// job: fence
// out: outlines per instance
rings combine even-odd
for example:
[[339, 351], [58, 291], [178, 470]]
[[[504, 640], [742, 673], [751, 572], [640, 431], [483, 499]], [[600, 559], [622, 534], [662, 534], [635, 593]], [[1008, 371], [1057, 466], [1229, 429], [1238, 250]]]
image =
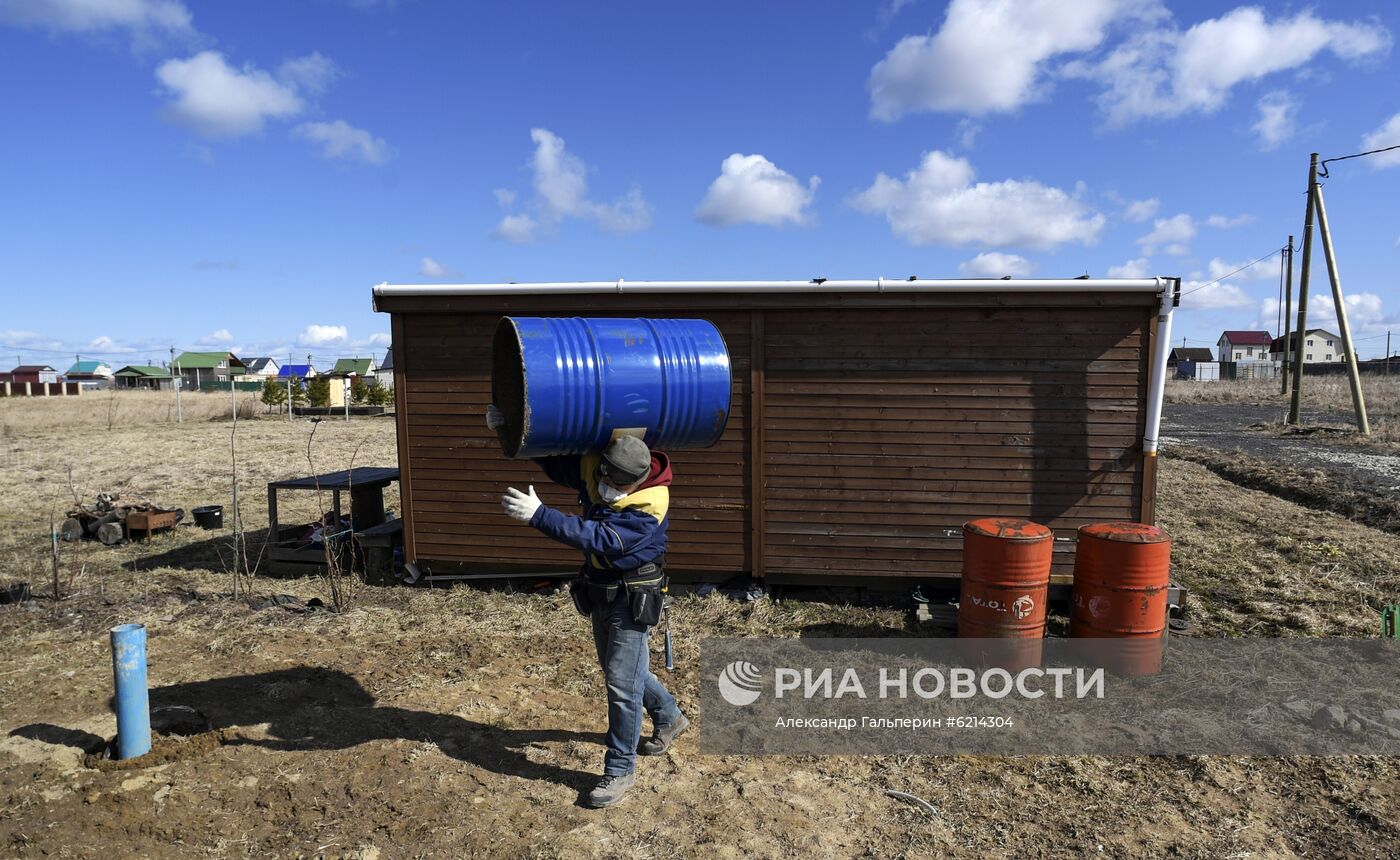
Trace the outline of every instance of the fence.
[[77, 382], [57, 382], [53, 383], [33, 382], [2, 382], [0, 386], [0, 397], [79, 396], [82, 392], [82, 385]]

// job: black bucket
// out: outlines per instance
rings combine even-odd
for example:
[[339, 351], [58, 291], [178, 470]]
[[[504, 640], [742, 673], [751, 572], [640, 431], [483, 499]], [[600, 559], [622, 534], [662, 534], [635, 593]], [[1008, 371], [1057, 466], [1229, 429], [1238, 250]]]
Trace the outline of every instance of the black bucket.
[[193, 508], [191, 512], [196, 523], [201, 527], [207, 530], [222, 529], [222, 517], [223, 509], [221, 505], [208, 505]]

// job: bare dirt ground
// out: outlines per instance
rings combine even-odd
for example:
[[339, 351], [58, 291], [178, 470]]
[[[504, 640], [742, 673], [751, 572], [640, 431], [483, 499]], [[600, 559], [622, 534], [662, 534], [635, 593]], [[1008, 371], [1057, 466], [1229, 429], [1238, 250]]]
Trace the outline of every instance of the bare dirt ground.
[[[19, 857], [466, 857], [1082, 857], [1392, 857], [1400, 840], [1400, 758], [1063, 757], [756, 758], [701, 756], [693, 732], [664, 757], [641, 760], [641, 785], [617, 808], [594, 812], [577, 803], [602, 757], [603, 689], [583, 624], [559, 593], [364, 587], [344, 613], [255, 609], [256, 600], [275, 592], [328, 598], [323, 581], [257, 579], [253, 601], [230, 598], [228, 535], [182, 527], [145, 545], [66, 547], [64, 600], [48, 597], [49, 511], [103, 489], [128, 489], [184, 507], [227, 500], [230, 427], [223, 421], [92, 429], [14, 429], [5, 437], [0, 486], [0, 582], [28, 580], [40, 599], [0, 610], [0, 852]], [[1175, 535], [1174, 576], [1192, 589], [1197, 635], [1299, 636], [1376, 634], [1380, 605], [1400, 594], [1400, 536], [1227, 481], [1198, 463], [1168, 458], [1160, 469], [1160, 522]], [[911, 634], [902, 607], [686, 597], [674, 612], [678, 670], [665, 678], [689, 713], [697, 716], [697, 653], [704, 635]], [[84, 755], [114, 733], [107, 629], [128, 620], [148, 625], [152, 705], [191, 704], [209, 717], [209, 731], [160, 739], [153, 755], [123, 766]], [[261, 483], [306, 472], [307, 422], [240, 422], [238, 449], [250, 528], [264, 527]], [[367, 419], [318, 424], [311, 451], [317, 469], [394, 462], [392, 421]], [[926, 798], [934, 815], [884, 795], [888, 787]]]

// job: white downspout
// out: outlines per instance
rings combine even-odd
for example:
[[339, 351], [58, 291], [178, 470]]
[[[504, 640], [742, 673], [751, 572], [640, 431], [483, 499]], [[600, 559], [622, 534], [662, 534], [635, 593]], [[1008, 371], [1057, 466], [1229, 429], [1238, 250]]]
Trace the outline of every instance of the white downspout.
[[1171, 324], [1175, 303], [1175, 292], [1179, 280], [1159, 279], [1163, 285], [1160, 295], [1158, 315], [1158, 324], [1149, 373], [1148, 401], [1142, 444], [1144, 457], [1156, 457], [1158, 452], [1159, 435], [1168, 359], [1171, 341]]

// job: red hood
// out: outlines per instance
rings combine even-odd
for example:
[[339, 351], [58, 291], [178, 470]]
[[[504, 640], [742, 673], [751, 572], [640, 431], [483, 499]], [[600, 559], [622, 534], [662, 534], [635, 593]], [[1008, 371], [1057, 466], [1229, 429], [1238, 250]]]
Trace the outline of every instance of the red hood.
[[646, 478], [635, 491], [658, 486], [667, 486], [671, 485], [673, 477], [668, 455], [653, 450], [650, 470]]

